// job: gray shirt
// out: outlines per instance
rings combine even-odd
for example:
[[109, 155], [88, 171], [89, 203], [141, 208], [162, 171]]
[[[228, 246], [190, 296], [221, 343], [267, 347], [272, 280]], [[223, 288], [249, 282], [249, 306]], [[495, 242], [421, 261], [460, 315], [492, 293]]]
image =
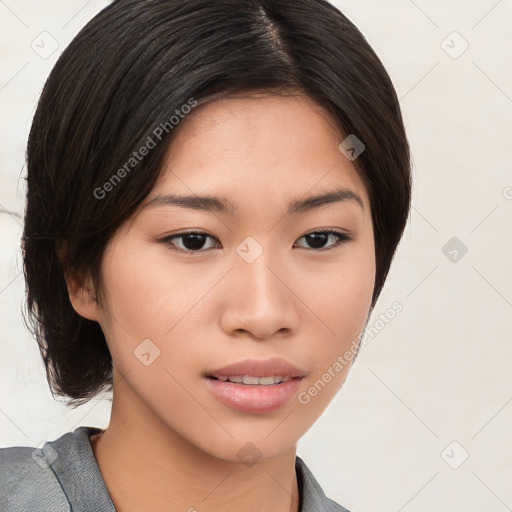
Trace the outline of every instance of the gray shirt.
[[[95, 427], [81, 426], [51, 442], [46, 442], [42, 448], [24, 447], [13, 447], [0, 449], [0, 512], [115, 512], [115, 508], [100, 472], [90, 444], [90, 436], [102, 431]], [[302, 459], [297, 456], [295, 465], [299, 488], [300, 502], [299, 512], [349, 512], [348, 510], [326, 497], [320, 486]]]

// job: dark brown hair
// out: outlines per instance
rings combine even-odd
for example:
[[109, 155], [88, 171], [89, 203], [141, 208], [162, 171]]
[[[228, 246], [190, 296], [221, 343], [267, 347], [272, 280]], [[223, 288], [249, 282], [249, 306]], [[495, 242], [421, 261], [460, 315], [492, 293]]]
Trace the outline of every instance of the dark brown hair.
[[[386, 70], [359, 30], [339, 10], [325, 0], [118, 0], [105, 8], [88, 23], [62, 53], [45, 84], [33, 121], [27, 148], [27, 202], [23, 240], [24, 269], [27, 286], [27, 308], [29, 320], [40, 348], [52, 393], [70, 398], [69, 405], [79, 405], [112, 386], [112, 361], [100, 324], [77, 315], [70, 302], [63, 270], [91, 276], [99, 290], [101, 286], [100, 264], [107, 242], [153, 188], [161, 172], [161, 162], [177, 130], [171, 129], [170, 119], [193, 100], [198, 104], [232, 93], [265, 92], [282, 95], [295, 91], [308, 96], [330, 113], [346, 136], [354, 134], [366, 147], [354, 162], [370, 196], [375, 241], [376, 277], [371, 309], [375, 306], [409, 215], [411, 189], [410, 154], [397, 96]], [[149, 144], [148, 136], [156, 143], [139, 162], [130, 160], [140, 148]], [[59, 259], [56, 247], [66, 247], [65, 258]], [[113, 181], [113, 174], [123, 178]]]

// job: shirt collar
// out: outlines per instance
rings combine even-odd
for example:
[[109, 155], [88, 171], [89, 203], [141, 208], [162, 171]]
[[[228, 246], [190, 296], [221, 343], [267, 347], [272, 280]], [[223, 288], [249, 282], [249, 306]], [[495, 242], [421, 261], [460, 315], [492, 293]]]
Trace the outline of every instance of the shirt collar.
[[303, 460], [297, 455], [295, 465], [298, 482], [299, 491], [301, 494], [301, 506], [298, 512], [350, 512], [337, 503], [327, 498], [321, 487]]

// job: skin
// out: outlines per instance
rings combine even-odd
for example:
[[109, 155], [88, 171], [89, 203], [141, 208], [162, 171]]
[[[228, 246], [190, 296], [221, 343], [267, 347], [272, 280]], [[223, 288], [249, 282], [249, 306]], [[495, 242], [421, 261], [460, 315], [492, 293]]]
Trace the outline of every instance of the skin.
[[[78, 314], [101, 323], [113, 360], [114, 370], [113, 409], [107, 430], [91, 439], [94, 455], [118, 512], [203, 510], [297, 512], [298, 490], [294, 465], [297, 441], [315, 422], [339, 390], [349, 370], [350, 363], [305, 405], [295, 398], [278, 410], [264, 414], [244, 413], [222, 405], [208, 390], [202, 373], [246, 358], [265, 359], [277, 355], [308, 372], [298, 392], [306, 392], [353, 343], [361, 332], [368, 317], [375, 277], [374, 237], [368, 194], [352, 163], [337, 149], [344, 136], [327, 113], [304, 96], [282, 97], [259, 95], [222, 98], [197, 107], [180, 124], [176, 139], [169, 149], [160, 181], [131, 218], [121, 226], [106, 248], [102, 264], [103, 294], [97, 303], [91, 280], [80, 282], [68, 276], [69, 297]], [[220, 195], [235, 203], [240, 212], [234, 216], [170, 206], [145, 206], [154, 196], [171, 193]], [[286, 218], [285, 212], [291, 201], [340, 188], [347, 188], [361, 196], [363, 207], [355, 201], [342, 201]], [[187, 239], [174, 239], [174, 250], [162, 237], [193, 229], [204, 231], [215, 238], [206, 238], [201, 252], [186, 255]], [[354, 239], [336, 246], [337, 238], [331, 235], [319, 247], [303, 236], [324, 228], [348, 231]], [[241, 258], [235, 249], [250, 235], [264, 251], [252, 264]], [[147, 367], [133, 353], [144, 339], [151, 339], [161, 354]], [[262, 457], [252, 467], [241, 462], [236, 453], [250, 441]]]

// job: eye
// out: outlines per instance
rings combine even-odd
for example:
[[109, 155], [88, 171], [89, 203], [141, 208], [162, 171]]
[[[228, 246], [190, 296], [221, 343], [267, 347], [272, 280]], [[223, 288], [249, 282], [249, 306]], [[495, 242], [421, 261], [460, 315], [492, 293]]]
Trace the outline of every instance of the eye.
[[[201, 252], [207, 239], [216, 240], [216, 238], [204, 232], [198, 231], [188, 231], [190, 232], [181, 233], [169, 236], [162, 239], [161, 241], [167, 245], [172, 249], [188, 253]], [[182, 240], [180, 244], [175, 243], [175, 240]], [[175, 245], [181, 245], [178, 247]]]
[[[200, 253], [212, 248], [212, 246], [204, 248], [205, 244], [208, 240], [216, 240], [218, 243], [218, 239], [208, 233], [200, 231], [190, 231], [176, 234], [163, 238], [160, 241], [175, 250], [190, 254]], [[347, 232], [334, 230], [318, 230], [302, 236], [298, 240], [305, 239], [313, 251], [322, 251], [331, 249], [353, 239]], [[325, 247], [326, 243], [331, 239], [335, 242], [329, 246]], [[309, 247], [301, 247], [306, 249]]]
[[[352, 240], [352, 237], [347, 233], [342, 231], [332, 230], [318, 230], [302, 236], [299, 240], [303, 238], [307, 240], [308, 244], [312, 245], [314, 250], [328, 250], [339, 246], [345, 242]], [[334, 238], [334, 243], [328, 247], [324, 247], [324, 246], [331, 236], [333, 240]]]

